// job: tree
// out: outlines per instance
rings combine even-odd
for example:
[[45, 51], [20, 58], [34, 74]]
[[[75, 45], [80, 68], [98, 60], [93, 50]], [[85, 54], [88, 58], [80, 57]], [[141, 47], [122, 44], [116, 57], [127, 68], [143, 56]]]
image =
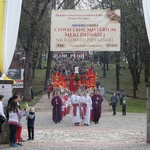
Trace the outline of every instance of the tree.
[[[33, 0], [32, 2], [29, 0], [24, 0], [23, 5], [20, 30], [19, 35], [19, 40], [23, 47], [26, 52], [26, 61], [24, 77], [25, 76], [24, 90], [30, 89], [29, 86], [32, 85], [32, 79], [34, 76], [34, 71], [38, 61], [39, 65], [42, 63], [42, 53], [48, 53], [46, 74], [45, 79], [45, 83], [50, 77], [50, 70], [53, 52], [50, 49], [50, 30], [49, 25], [51, 20], [50, 15], [48, 12], [48, 6], [51, 14], [51, 9], [68, 9], [81, 8], [81, 9], [85, 7], [93, 9], [97, 9], [99, 8], [104, 9], [109, 8], [113, 10], [118, 8], [121, 9], [121, 17], [123, 18], [121, 21], [121, 31], [122, 35], [121, 40], [122, 41], [121, 46], [121, 50], [127, 58], [129, 64], [129, 68], [133, 79], [133, 89], [134, 97], [136, 97], [136, 92], [138, 89], [138, 85], [140, 82], [140, 78], [141, 72], [143, 65], [145, 68], [145, 81], [148, 81], [149, 75], [149, 48], [148, 41], [146, 35], [143, 13], [142, 9], [141, 0], [123, 0], [125, 1], [119, 0], [90, 0], [86, 1], [76, 0], [57, 0], [59, 1], [51, 0], [44, 1], [42, 0]], [[116, 58], [117, 62], [116, 63], [116, 73], [119, 74], [119, 60], [121, 53], [115, 55], [119, 58]], [[28, 90], [24, 94], [25, 99], [29, 100], [30, 95]], [[119, 76], [116, 76], [117, 86], [116, 88], [119, 89]], [[29, 95], [27, 99], [26, 95]]]
[[[109, 0], [111, 1], [105, 0], [97, 0], [98, 4], [94, 7], [97, 8], [99, 7], [104, 9], [109, 8], [113, 10], [117, 8], [122, 10], [121, 11], [121, 35], [122, 33], [121, 42], [121, 49], [124, 53], [127, 58], [131, 75], [133, 79], [133, 96], [136, 97], [136, 93], [138, 89], [138, 85], [140, 82], [140, 77], [143, 64], [145, 65], [145, 81], [148, 81], [149, 71], [149, 63], [150, 63], [147, 56], [149, 56], [149, 52], [148, 41], [146, 35], [143, 13], [142, 8], [142, 1], [140, 0], [123, 0], [125, 1], [119, 0]], [[119, 68], [118, 63], [117, 64], [116, 69]], [[118, 72], [119, 73], [120, 72], [116, 70], [116, 72]], [[117, 79], [118, 81], [118, 76]]]
[[136, 97], [136, 93], [138, 89], [138, 84], [140, 83], [140, 79], [141, 71], [143, 66], [143, 62], [145, 62], [144, 54], [146, 51], [144, 52], [141, 44], [146, 34], [142, 34], [145, 33], [145, 27], [143, 23], [144, 18], [142, 16], [142, 7], [141, 0], [134, 0], [132, 1], [127, 1], [123, 3], [122, 8], [124, 8], [122, 14], [122, 16], [124, 19], [122, 23], [123, 30], [123, 49], [127, 58], [129, 65], [130, 72], [132, 76], [133, 80], [133, 96]]
[[[26, 53], [26, 57], [24, 75], [24, 88], [23, 97], [25, 101], [30, 101], [31, 99], [31, 91], [30, 87], [32, 86], [33, 70], [34, 69], [37, 59], [36, 61], [36, 56], [38, 56], [39, 52], [39, 50], [37, 50], [37, 41], [39, 41], [38, 30], [39, 32], [41, 28], [39, 29], [41, 23], [44, 15], [46, 11], [48, 3], [48, 0], [43, 2], [42, 0], [31, 0], [33, 1], [28, 0], [24, 0], [23, 3], [22, 8], [22, 12], [20, 24], [19, 36], [19, 40], [22, 46]], [[36, 52], [36, 53], [33, 52], [37, 51]], [[35, 58], [33, 57], [34, 55], [35, 57]]]

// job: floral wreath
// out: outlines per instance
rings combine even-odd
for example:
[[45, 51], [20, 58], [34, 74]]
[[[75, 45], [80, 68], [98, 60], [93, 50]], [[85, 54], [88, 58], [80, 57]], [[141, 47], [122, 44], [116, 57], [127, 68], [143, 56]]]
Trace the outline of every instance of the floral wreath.
[[109, 9], [107, 11], [107, 15], [109, 19], [110, 17], [110, 19], [120, 23], [120, 16], [119, 15], [115, 13], [116, 12]]

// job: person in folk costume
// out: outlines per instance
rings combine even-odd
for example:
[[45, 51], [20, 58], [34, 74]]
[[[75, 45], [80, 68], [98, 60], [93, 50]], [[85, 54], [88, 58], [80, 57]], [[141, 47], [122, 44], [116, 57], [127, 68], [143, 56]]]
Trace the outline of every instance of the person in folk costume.
[[84, 122], [84, 126], [89, 126], [90, 122], [90, 115], [92, 103], [91, 97], [85, 92], [84, 93], [84, 94], [82, 98], [82, 104], [83, 110]]
[[80, 96], [81, 102], [80, 107], [81, 105], [80, 109], [81, 119], [84, 119], [83, 108], [82, 104], [83, 105], [84, 92], [81, 93], [80, 91]]
[[72, 110], [72, 122], [75, 126], [79, 126], [80, 122], [81, 122], [80, 111], [81, 97], [80, 99], [79, 93], [77, 90], [76, 93], [71, 96]]
[[63, 91], [61, 95], [62, 103], [62, 117], [66, 116], [66, 106], [65, 102], [66, 100], [66, 96], [64, 92]]
[[101, 105], [103, 101], [103, 98], [102, 97], [96, 89], [95, 92], [93, 96], [91, 97], [92, 101], [92, 114], [93, 120], [95, 123], [96, 125], [98, 123], [101, 116]]
[[68, 98], [66, 102], [66, 108], [67, 106], [66, 110], [66, 114], [69, 114], [70, 113], [71, 101], [71, 94], [66, 95], [68, 96]]
[[69, 114], [70, 113], [71, 103], [71, 98], [72, 94], [68, 89], [66, 90], [67, 94], [66, 97], [67, 95], [66, 108], [66, 114]]
[[[92, 97], [94, 95], [94, 91], [91, 89], [89, 89], [86, 91], [88, 96]], [[91, 105], [90, 116], [90, 120], [93, 121], [92, 111], [92, 107]]]
[[52, 112], [53, 112], [52, 115], [53, 122], [55, 122], [55, 124], [60, 123], [60, 122], [62, 119], [62, 99], [60, 97], [60, 92], [56, 92], [56, 96], [53, 97], [51, 103], [53, 107]]
[[68, 101], [68, 97], [69, 97], [68, 93], [65, 93], [64, 97], [63, 97], [65, 101], [65, 106], [64, 111], [65, 115], [69, 114], [69, 110]]

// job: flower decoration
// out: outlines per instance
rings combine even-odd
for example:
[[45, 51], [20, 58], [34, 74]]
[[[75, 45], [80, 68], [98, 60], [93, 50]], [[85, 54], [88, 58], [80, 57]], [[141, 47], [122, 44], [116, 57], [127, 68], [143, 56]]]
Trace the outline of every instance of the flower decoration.
[[80, 75], [77, 73], [75, 77], [75, 80], [76, 82], [80, 80]]
[[120, 23], [120, 16], [115, 13], [116, 12], [109, 9], [107, 11], [107, 15], [109, 19], [110, 17], [110, 19]]

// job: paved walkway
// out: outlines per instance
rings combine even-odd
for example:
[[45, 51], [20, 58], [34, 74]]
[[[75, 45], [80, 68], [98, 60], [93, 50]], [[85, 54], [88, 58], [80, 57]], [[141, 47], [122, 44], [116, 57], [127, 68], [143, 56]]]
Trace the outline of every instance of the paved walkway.
[[[93, 122], [88, 126], [73, 126], [71, 122], [71, 114], [70, 114], [63, 118], [62, 122], [59, 124], [54, 124], [52, 121], [52, 114], [50, 101], [45, 94], [41, 99], [35, 106], [36, 111], [35, 132], [35, 140], [31, 141], [26, 141], [22, 147], [16, 148], [20, 150], [150, 150], [150, 144], [146, 144], [146, 114], [127, 113], [127, 116], [123, 116], [118, 111], [116, 116], [112, 116], [112, 111], [106, 100], [103, 103], [103, 107], [102, 116], [99, 124], [94, 124]], [[23, 139], [27, 139], [26, 119], [24, 120]], [[8, 145], [3, 145], [5, 150], [10, 149], [14, 149], [9, 147]]]

